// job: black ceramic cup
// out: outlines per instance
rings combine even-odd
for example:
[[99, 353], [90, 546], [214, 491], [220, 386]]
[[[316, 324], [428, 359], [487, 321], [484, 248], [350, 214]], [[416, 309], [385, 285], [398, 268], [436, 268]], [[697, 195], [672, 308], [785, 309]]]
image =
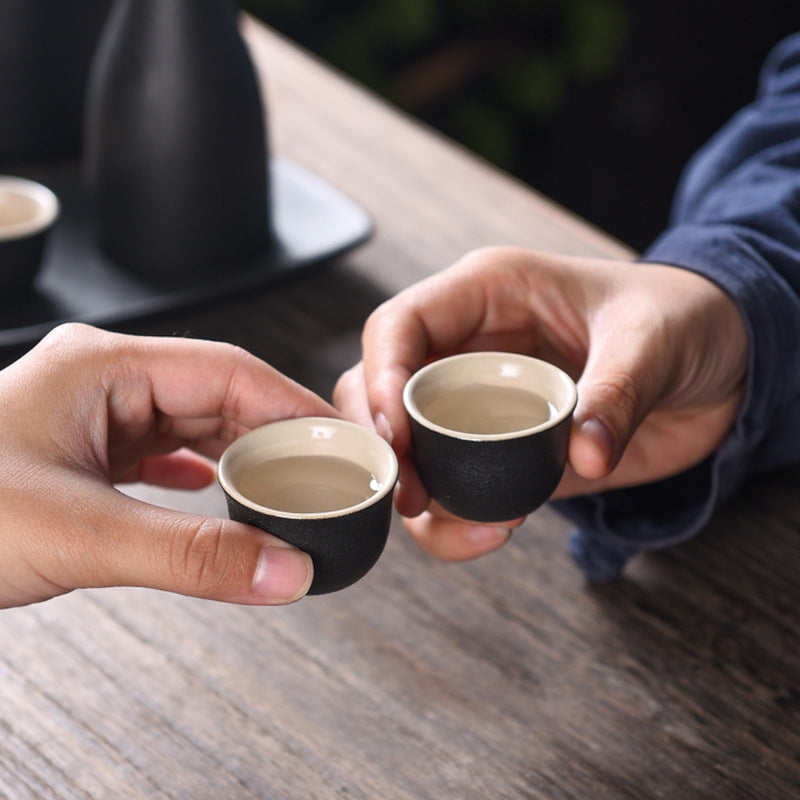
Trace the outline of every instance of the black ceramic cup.
[[30, 288], [41, 266], [47, 235], [55, 223], [60, 212], [60, 204], [54, 193], [42, 184], [29, 180], [11, 176], [0, 176], [0, 297], [4, 297]]
[[397, 460], [391, 448], [381, 437], [365, 428], [347, 421], [321, 417], [306, 417], [279, 421], [256, 429], [240, 437], [227, 448], [219, 462], [218, 479], [227, 499], [229, 515], [232, 519], [261, 528], [308, 553], [314, 563], [314, 577], [309, 594], [320, 594], [340, 590], [360, 579], [374, 566], [384, 549], [391, 522], [392, 494], [398, 473]]
[[566, 373], [549, 363], [525, 355], [497, 352], [477, 352], [456, 355], [432, 362], [415, 373], [405, 386], [403, 401], [409, 415], [415, 464], [428, 493], [446, 510], [463, 519], [480, 522], [510, 521], [527, 515], [543, 504], [555, 489], [565, 469], [572, 415], [577, 401], [576, 385]]

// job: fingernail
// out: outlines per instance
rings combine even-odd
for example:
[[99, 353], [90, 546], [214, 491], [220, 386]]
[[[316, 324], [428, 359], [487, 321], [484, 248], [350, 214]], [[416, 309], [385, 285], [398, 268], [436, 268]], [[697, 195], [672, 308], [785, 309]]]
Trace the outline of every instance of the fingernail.
[[253, 587], [255, 594], [274, 602], [290, 602], [300, 598], [308, 591], [313, 575], [313, 567], [310, 557], [301, 551], [277, 546], [267, 546], [262, 549], [254, 576]]
[[378, 412], [375, 416], [374, 421], [377, 433], [391, 445], [393, 438], [393, 433], [387, 418], [382, 412]]
[[467, 529], [467, 536], [472, 543], [485, 547], [498, 545], [507, 540], [511, 536], [511, 531], [506, 528], [490, 526], [478, 526]]
[[615, 443], [613, 435], [603, 422], [594, 417], [590, 417], [579, 424], [579, 430], [582, 436], [593, 446], [608, 465], [612, 464], [614, 459]]

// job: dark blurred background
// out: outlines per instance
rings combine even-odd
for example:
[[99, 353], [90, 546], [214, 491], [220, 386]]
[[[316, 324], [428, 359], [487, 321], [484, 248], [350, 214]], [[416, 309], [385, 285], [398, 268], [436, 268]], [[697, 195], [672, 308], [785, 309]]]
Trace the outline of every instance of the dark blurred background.
[[756, 2], [696, 0], [336, 0], [242, 0], [241, 6], [404, 109], [638, 249], [643, 249], [666, 224], [673, 189], [685, 161], [729, 116], [753, 98], [760, 66], [772, 45], [800, 27], [800, 9], [794, 0], [763, 0]]

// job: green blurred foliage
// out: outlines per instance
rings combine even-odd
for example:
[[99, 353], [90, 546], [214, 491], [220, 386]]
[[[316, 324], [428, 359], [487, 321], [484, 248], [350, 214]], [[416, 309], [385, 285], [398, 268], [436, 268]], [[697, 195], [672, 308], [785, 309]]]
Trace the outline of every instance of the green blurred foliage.
[[566, 104], [571, 86], [601, 81], [615, 69], [626, 42], [630, 22], [623, 0], [340, 0], [334, 3], [317, 0], [241, 0], [242, 7], [395, 103], [437, 127], [490, 160], [512, 171], [530, 140], [530, 129], [550, 123]]

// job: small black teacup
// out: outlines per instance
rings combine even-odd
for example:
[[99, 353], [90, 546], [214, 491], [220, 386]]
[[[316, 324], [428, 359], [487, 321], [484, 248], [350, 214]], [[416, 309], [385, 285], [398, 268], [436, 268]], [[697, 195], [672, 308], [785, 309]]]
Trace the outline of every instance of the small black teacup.
[[550, 363], [527, 356], [500, 352], [474, 352], [447, 357], [431, 363], [417, 371], [406, 384], [403, 400], [410, 419], [415, 464], [428, 493], [446, 510], [464, 519], [481, 522], [501, 522], [525, 516], [543, 504], [555, 489], [565, 469], [572, 415], [577, 402], [577, 387], [568, 375]]
[[334, 418], [304, 417], [274, 422], [244, 434], [227, 448], [220, 459], [218, 474], [219, 482], [227, 498], [229, 515], [232, 519], [261, 528], [308, 553], [314, 563], [314, 578], [308, 594], [333, 592], [350, 585], [362, 577], [374, 566], [384, 549], [391, 522], [392, 496], [398, 473], [397, 459], [391, 447], [374, 432], [353, 423]]
[[61, 205], [54, 193], [43, 184], [19, 177], [2, 175], [0, 179], [0, 295], [4, 296], [30, 289], [39, 271], [43, 258], [46, 240], [59, 215]]

